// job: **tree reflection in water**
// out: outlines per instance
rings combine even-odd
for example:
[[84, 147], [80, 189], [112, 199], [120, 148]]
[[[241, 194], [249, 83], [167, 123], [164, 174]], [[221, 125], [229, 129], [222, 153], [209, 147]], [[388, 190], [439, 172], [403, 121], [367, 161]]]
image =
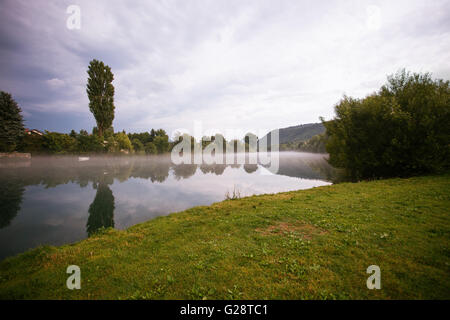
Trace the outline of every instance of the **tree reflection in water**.
[[15, 179], [11, 180], [1, 179], [0, 182], [0, 229], [6, 227], [11, 224], [11, 222], [16, 216], [21, 206], [23, 194], [25, 189], [22, 183]]
[[[172, 174], [176, 180], [187, 179], [199, 173], [222, 175], [228, 166], [235, 170], [241, 168], [241, 165], [213, 164], [184, 164], [176, 165], [172, 163], [168, 155], [148, 157], [93, 157], [88, 161], [80, 162], [77, 157], [34, 157], [24, 164], [0, 162], [0, 228], [4, 228], [10, 225], [20, 209], [25, 187], [33, 185], [42, 185], [46, 188], [52, 188], [62, 184], [75, 183], [82, 187], [86, 187], [92, 182], [96, 191], [96, 196], [89, 208], [89, 215], [87, 223], [87, 232], [89, 236], [100, 228], [114, 227], [114, 197], [109, 185], [113, 184], [115, 179], [122, 182], [132, 178], [139, 178], [148, 179], [155, 183], [162, 183]], [[307, 179], [322, 179], [330, 182], [336, 171], [328, 164], [323, 155], [286, 153], [280, 155], [280, 167], [276, 174]], [[243, 170], [249, 174], [256, 172], [261, 164], [243, 164]]]
[[243, 166], [245, 171], [250, 174], [256, 171], [257, 171], [258, 167], [258, 165], [256, 164], [246, 164]]
[[92, 235], [101, 228], [105, 228], [114, 227], [114, 197], [112, 192], [108, 185], [104, 182], [100, 182], [97, 186], [97, 190], [96, 195], [94, 200], [91, 204], [88, 211], [89, 215], [86, 226], [88, 236]]

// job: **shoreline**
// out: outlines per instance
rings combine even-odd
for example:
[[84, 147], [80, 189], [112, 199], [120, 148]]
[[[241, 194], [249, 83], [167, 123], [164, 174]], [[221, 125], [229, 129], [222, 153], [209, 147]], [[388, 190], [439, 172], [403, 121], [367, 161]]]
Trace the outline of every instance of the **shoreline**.
[[[59, 247], [43, 246], [0, 261], [0, 299], [6, 299], [198, 299], [371, 299], [449, 299], [450, 279], [447, 271], [450, 260], [442, 250], [442, 243], [450, 243], [450, 220], [447, 212], [449, 205], [450, 175], [445, 175], [346, 183], [288, 192], [254, 196], [197, 207], [141, 223], [124, 230], [108, 229], [85, 240]], [[365, 286], [366, 276], [365, 269], [372, 264], [381, 265], [383, 284], [383, 290], [368, 290]], [[82, 290], [68, 290], [65, 286], [67, 265], [80, 265], [82, 284]], [[423, 275], [417, 283], [417, 274]]]

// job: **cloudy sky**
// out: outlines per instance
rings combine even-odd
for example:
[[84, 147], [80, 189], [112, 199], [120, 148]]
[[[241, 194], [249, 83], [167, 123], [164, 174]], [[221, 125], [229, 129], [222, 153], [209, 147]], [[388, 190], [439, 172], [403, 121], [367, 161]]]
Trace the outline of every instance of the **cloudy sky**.
[[[115, 129], [138, 132], [161, 127], [170, 133], [179, 128], [193, 129], [194, 121], [200, 121], [204, 130], [221, 131], [232, 129], [259, 131], [318, 121], [319, 116], [332, 118], [334, 106], [344, 94], [362, 97], [375, 91], [385, 82], [386, 76], [402, 68], [422, 72], [431, 72], [434, 77], [450, 79], [450, 1], [431, 0], [417, 1], [380, 1], [344, 0], [340, 1], [260, 0], [99, 1], [82, 1], [0, 0], [0, 90], [11, 92], [22, 108], [27, 127], [65, 132], [83, 129], [91, 130], [95, 123], [89, 111], [86, 91], [87, 67], [91, 59], [100, 59], [110, 66], [114, 74], [116, 116], [113, 124]], [[81, 11], [81, 29], [69, 29], [67, 8], [76, 4]]]

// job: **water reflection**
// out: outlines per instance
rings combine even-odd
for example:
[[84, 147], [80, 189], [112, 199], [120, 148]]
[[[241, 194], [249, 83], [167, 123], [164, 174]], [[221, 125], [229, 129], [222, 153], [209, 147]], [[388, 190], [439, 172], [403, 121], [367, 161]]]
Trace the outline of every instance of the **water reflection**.
[[0, 180], [0, 229], [8, 226], [15, 217], [20, 209], [22, 201], [23, 194], [25, 189], [23, 185], [20, 181], [16, 180], [7, 180], [2, 177]]
[[197, 165], [195, 164], [181, 164], [173, 167], [173, 171], [174, 175], [177, 180], [184, 179], [186, 179], [192, 176], [196, 173], [197, 169]]
[[114, 227], [114, 197], [112, 192], [108, 185], [104, 182], [100, 182], [95, 188], [97, 189], [96, 195], [94, 199], [89, 208], [89, 216], [87, 221], [86, 228], [88, 236], [90, 236], [95, 233], [98, 229], [105, 228]]
[[[205, 174], [209, 173], [213, 173], [217, 175], [222, 175], [225, 170], [226, 166], [225, 164], [214, 164], [210, 165], [206, 164], [201, 164], [200, 167], [201, 172]], [[230, 168], [237, 168], [233, 165], [230, 165]]]
[[246, 164], [243, 166], [245, 171], [250, 174], [254, 172], [258, 169], [258, 165], [256, 164]]
[[328, 184], [332, 179], [334, 170], [324, 159], [323, 155], [292, 153], [281, 153], [280, 158], [280, 167], [278, 172], [269, 172], [270, 169], [258, 164], [233, 165], [217, 164], [188, 164], [174, 165], [168, 156], [140, 157], [120, 157], [92, 158], [88, 161], [80, 162], [77, 157], [35, 157], [24, 165], [0, 162], [0, 259], [39, 245], [46, 244], [59, 245], [80, 240], [91, 235], [101, 228], [115, 227], [122, 229], [155, 217], [182, 210], [198, 205], [207, 205], [224, 199], [225, 194], [237, 187], [243, 196], [255, 194], [279, 192], [313, 187]]

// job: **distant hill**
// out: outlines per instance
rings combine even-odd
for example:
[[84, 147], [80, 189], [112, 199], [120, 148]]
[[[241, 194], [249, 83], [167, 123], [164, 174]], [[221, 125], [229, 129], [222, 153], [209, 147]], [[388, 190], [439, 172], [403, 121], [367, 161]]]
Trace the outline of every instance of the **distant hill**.
[[[325, 132], [325, 128], [322, 123], [310, 123], [306, 124], [284, 128], [279, 129], [279, 138], [280, 144], [284, 144], [297, 143], [301, 142], [306, 141], [313, 137], [313, 136], [321, 134]], [[268, 143], [270, 144], [270, 136], [271, 132], [269, 133], [258, 141], [263, 142], [268, 139]]]

